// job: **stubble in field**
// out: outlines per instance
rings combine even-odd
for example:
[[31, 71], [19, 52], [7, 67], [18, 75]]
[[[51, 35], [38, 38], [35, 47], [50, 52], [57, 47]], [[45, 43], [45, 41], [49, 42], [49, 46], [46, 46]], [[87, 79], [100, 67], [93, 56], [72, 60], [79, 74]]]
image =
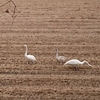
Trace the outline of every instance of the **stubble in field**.
[[[99, 0], [92, 1], [90, 0], [77, 0], [79, 1], [71, 0], [66, 1], [64, 0], [56, 0], [52, 1], [46, 0], [42, 1], [42, 0], [38, 1], [34, 0], [33, 1], [29, 0], [13, 0], [17, 7], [20, 13], [16, 13], [17, 15], [12, 26], [9, 31], [9, 27], [11, 24], [12, 20], [10, 15], [8, 15], [1, 11], [0, 19], [0, 100], [40, 100], [94, 100], [99, 100], [100, 96], [100, 67], [99, 69], [100, 61], [100, 48], [99, 43], [100, 45], [100, 8], [100, 4]], [[75, 58], [81, 60], [81, 61], [86, 60], [92, 65], [92, 69], [88, 66], [84, 65], [82, 66], [78, 66], [78, 70], [76, 72], [72, 66], [64, 66], [58, 63], [55, 58], [56, 54], [55, 48], [59, 48], [59, 55], [62, 55], [66, 57], [66, 61]], [[28, 54], [32, 54], [37, 58], [37, 63], [33, 65], [28, 64], [24, 56], [25, 51], [24, 44], [28, 44]], [[1, 0], [1, 5], [4, 2]]]

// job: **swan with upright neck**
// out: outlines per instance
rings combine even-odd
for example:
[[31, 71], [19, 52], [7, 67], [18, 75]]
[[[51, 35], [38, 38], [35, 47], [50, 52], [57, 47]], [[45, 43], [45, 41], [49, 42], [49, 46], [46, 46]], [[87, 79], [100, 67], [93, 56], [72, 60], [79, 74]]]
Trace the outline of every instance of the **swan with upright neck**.
[[64, 63], [66, 59], [64, 56], [59, 56], [57, 47], [56, 50], [56, 60], [60, 63]]
[[26, 44], [23, 46], [26, 47], [26, 50], [24, 55], [27, 60], [30, 61], [35, 62], [36, 60], [35, 56], [33, 55], [28, 55], [27, 52], [28, 54], [28, 49]]

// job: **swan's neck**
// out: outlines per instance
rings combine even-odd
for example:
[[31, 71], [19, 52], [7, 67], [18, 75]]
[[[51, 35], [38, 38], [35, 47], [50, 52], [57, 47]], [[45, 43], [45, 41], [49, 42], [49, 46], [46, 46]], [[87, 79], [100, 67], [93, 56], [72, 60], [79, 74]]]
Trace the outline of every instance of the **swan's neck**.
[[56, 51], [56, 59], [58, 56], [58, 48]]
[[25, 57], [27, 55], [28, 49], [26, 45]]
[[86, 63], [87, 65], [91, 66], [87, 61], [83, 61], [82, 64]]

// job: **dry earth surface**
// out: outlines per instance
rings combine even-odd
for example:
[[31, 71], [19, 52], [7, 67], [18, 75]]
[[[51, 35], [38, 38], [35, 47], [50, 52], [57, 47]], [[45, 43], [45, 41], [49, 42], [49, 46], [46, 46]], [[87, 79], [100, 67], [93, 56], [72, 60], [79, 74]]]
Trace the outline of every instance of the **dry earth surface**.
[[[6, 5], [0, 8], [0, 100], [100, 100], [100, 41], [100, 0], [13, 0], [17, 6], [16, 17], [12, 26], [11, 25], [12, 21], [11, 12], [7, 13], [5, 9], [13, 9], [13, 6]], [[59, 48], [59, 54], [66, 56], [66, 61], [75, 58], [82, 60], [86, 60], [93, 66], [91, 67], [85, 65], [77, 67], [80, 70], [76, 70], [71, 66], [64, 66], [56, 61], [55, 56], [56, 53], [55, 48]], [[37, 59], [37, 64], [28, 64], [24, 56], [25, 50], [24, 44], [28, 45], [28, 54], [34, 54]], [[0, 5], [4, 4], [8, 0], [0, 0]]]

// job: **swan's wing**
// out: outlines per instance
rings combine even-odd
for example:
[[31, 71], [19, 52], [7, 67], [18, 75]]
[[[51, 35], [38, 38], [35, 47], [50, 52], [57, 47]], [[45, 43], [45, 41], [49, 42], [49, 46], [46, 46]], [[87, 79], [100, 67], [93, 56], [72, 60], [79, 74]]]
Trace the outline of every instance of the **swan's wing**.
[[63, 61], [67, 59], [63, 56], [60, 56], [56, 58], [60, 61]]
[[63, 56], [58, 56], [62, 59], [64, 60], [67, 59]]
[[76, 65], [74, 64], [79, 64], [80, 62], [80, 61], [76, 59], [73, 59], [68, 61], [64, 64], [66, 65], [67, 64]]
[[36, 60], [35, 56], [31, 55], [27, 55], [27, 58], [31, 60]]

